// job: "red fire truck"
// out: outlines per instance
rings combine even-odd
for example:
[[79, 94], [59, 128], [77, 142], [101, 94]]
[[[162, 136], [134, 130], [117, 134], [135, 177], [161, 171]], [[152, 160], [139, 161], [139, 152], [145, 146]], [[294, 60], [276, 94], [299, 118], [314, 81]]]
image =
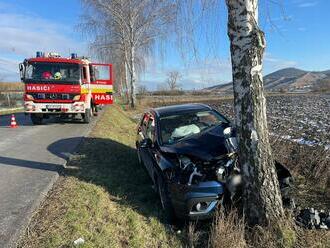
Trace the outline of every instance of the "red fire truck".
[[113, 69], [111, 64], [107, 64], [91, 63], [89, 59], [72, 54], [69, 58], [64, 58], [55, 53], [44, 54], [38, 51], [35, 58], [26, 59], [19, 66], [21, 79], [25, 84], [24, 105], [25, 113], [30, 115], [33, 124], [41, 124], [44, 118], [48, 118], [52, 115], [58, 115], [75, 118], [80, 116], [84, 123], [89, 123], [92, 116], [97, 114], [98, 106], [105, 104], [112, 104], [113, 100], [112, 89], [113, 79]]

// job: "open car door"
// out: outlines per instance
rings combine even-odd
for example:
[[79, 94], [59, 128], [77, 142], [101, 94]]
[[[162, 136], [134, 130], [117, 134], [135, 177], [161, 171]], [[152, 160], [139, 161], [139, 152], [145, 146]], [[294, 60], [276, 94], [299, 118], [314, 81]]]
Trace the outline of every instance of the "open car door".
[[113, 76], [112, 65], [110, 64], [91, 64], [91, 83], [92, 97], [94, 101], [95, 104], [112, 104], [113, 102]]

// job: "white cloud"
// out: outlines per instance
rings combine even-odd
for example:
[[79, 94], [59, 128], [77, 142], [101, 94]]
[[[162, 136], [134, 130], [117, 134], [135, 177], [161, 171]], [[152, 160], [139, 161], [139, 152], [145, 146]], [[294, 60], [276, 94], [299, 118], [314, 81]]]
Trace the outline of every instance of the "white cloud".
[[[183, 89], [196, 89], [205, 88], [213, 85], [222, 84], [232, 81], [231, 68], [231, 64], [229, 59], [225, 60], [215, 59], [209, 59], [193, 63], [182, 68], [165, 68], [161, 69], [156, 66], [158, 64], [156, 60], [152, 59], [153, 62], [149, 64], [145, 76], [141, 78], [140, 83], [147, 86], [149, 89], [153, 90], [157, 88], [157, 85], [164, 83], [167, 77], [167, 73], [172, 70], [177, 70], [183, 75], [182, 79], [180, 83]], [[264, 74], [266, 75], [277, 70], [289, 67], [297, 67], [297, 62], [276, 57], [266, 51], [264, 58], [264, 62], [263, 66], [264, 70]]]
[[[54, 51], [68, 57], [70, 52], [76, 52], [86, 56], [86, 45], [82, 42], [71, 38], [72, 31], [70, 27], [66, 27], [39, 17], [28, 14], [27, 15], [12, 13], [0, 13], [0, 31], [1, 35], [0, 44], [0, 73], [5, 74], [12, 80], [19, 80], [16, 71], [12, 71], [13, 66], [12, 64], [15, 63], [17, 68], [17, 64], [25, 58], [34, 56], [35, 52], [40, 50], [45, 52]], [[13, 60], [14, 57], [17, 60]], [[6, 62], [11, 61], [11, 63]]]
[[82, 51], [84, 48], [82, 44], [69, 37], [71, 31], [68, 27], [64, 27], [40, 18], [14, 14], [0, 14], [0, 30], [1, 36], [6, 38], [0, 40], [0, 51], [5, 52], [12, 52], [18, 55], [25, 56], [30, 56], [38, 50], [55, 51], [62, 53], [67, 53], [70, 51], [77, 50]]
[[305, 27], [299, 27], [298, 30], [299, 31], [303, 32], [307, 30]]
[[271, 54], [267, 52], [266, 51], [264, 58], [264, 65], [263, 65], [265, 73], [266, 74], [273, 72], [277, 70], [289, 67], [293, 67], [297, 66], [297, 62], [296, 61], [288, 60], [276, 57], [275, 57]]
[[7, 80], [12, 81], [10, 80], [14, 77], [16, 82], [19, 79], [18, 64], [16, 60], [0, 58], [0, 79], [5, 81]]
[[314, 2], [308, 2], [300, 3], [299, 2], [298, 7], [303, 8], [313, 7], [314, 6], [318, 4], [318, 2], [316, 1], [312, 1]]
[[156, 89], [158, 84], [163, 84], [166, 80], [168, 72], [172, 70], [178, 70], [182, 75], [182, 79], [180, 82], [180, 86], [184, 89], [198, 89], [203, 88], [217, 84], [225, 83], [231, 81], [231, 65], [229, 60], [224, 61], [219, 59], [208, 59], [201, 61], [191, 63], [184, 67], [176, 68], [178, 67], [166, 68], [158, 68], [156, 65], [161, 63], [157, 63], [153, 58], [153, 63], [149, 63], [146, 72], [144, 76], [141, 80], [141, 84], [145, 85], [150, 89]]

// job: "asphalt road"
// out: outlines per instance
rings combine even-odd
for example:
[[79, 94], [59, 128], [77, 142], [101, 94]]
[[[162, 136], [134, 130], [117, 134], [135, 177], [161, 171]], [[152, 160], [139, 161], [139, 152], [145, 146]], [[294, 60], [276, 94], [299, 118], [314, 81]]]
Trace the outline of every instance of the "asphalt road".
[[95, 121], [87, 125], [82, 123], [59, 120], [55, 118], [48, 119], [43, 126], [33, 126], [29, 117], [22, 114], [15, 114], [19, 127], [14, 129], [9, 128], [10, 116], [0, 116], [0, 247], [15, 247], [15, 244], [26, 227], [33, 213], [58, 177], [58, 173], [65, 164], [67, 159], [75, 150], [83, 137], [87, 135], [91, 127]]

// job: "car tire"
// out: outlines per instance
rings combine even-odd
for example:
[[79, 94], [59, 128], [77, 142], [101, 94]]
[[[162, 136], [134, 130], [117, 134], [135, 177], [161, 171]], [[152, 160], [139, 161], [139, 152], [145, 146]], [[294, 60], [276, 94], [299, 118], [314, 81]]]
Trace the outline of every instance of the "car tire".
[[31, 114], [30, 116], [31, 120], [34, 125], [41, 125], [42, 123], [43, 117], [41, 116], [39, 116], [35, 114]]
[[90, 123], [92, 114], [92, 112], [90, 108], [86, 108], [85, 111], [86, 112], [82, 115], [83, 119], [83, 122], [87, 124]]
[[159, 175], [158, 174], [156, 184], [157, 182], [157, 191], [159, 195], [161, 205], [163, 210], [165, 214], [165, 217], [168, 223], [169, 224], [173, 224], [173, 223], [175, 219], [175, 215], [174, 211], [169, 194], [168, 187], [167, 183], [165, 181], [162, 176]]
[[141, 158], [140, 151], [140, 149], [137, 145], [137, 149], [136, 147], [137, 151], [138, 163], [139, 165], [143, 165], [143, 162]]

